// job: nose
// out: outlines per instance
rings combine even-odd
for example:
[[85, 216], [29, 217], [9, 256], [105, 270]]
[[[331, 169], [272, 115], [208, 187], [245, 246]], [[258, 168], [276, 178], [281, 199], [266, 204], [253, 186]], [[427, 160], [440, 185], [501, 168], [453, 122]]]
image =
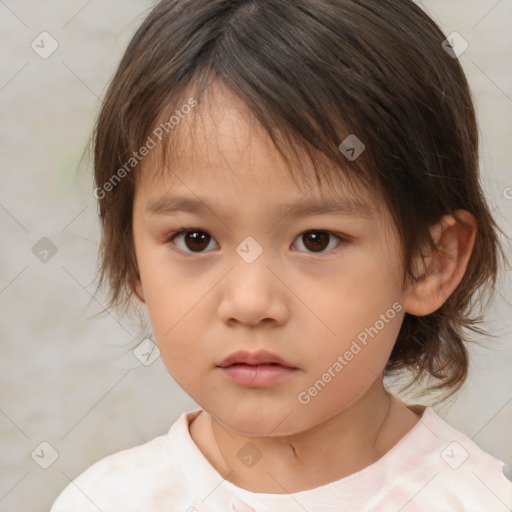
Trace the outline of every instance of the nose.
[[281, 280], [277, 276], [279, 272], [269, 267], [267, 259], [262, 255], [255, 261], [249, 264], [236, 254], [233, 260], [234, 266], [222, 283], [221, 298], [218, 308], [218, 315], [221, 321], [231, 327], [238, 324], [248, 326], [252, 328], [259, 325], [272, 326], [281, 326], [287, 321], [289, 314], [288, 304], [289, 298], [289, 292]]

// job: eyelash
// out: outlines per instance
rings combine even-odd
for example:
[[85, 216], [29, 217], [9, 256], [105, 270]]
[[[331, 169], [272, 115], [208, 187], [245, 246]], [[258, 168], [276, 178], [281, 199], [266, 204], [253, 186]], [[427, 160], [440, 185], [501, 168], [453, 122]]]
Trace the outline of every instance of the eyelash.
[[[165, 240], [165, 244], [173, 251], [188, 256], [204, 254], [212, 251], [192, 252], [184, 251], [176, 247], [174, 240], [179, 236], [183, 234], [197, 232], [209, 234], [207, 231], [197, 228], [183, 228], [168, 235]], [[318, 255], [323, 255], [335, 253], [344, 245], [349, 241], [347, 237], [337, 233], [332, 232], [328, 230], [316, 229], [310, 229], [303, 232], [296, 237], [297, 240], [307, 233], [325, 233], [339, 239], [339, 243], [335, 248], [328, 251], [319, 252], [309, 251], [295, 251], [298, 252], [306, 252], [307, 254]], [[214, 240], [213, 236], [211, 240]]]

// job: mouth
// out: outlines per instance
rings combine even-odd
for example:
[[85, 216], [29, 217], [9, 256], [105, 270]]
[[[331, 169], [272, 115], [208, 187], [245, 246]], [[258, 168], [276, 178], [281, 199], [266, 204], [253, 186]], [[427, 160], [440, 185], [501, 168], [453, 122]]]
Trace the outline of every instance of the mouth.
[[224, 368], [234, 365], [259, 366], [269, 365], [270, 366], [279, 366], [291, 368], [296, 368], [293, 364], [286, 361], [273, 353], [262, 350], [257, 352], [239, 351], [233, 353], [218, 364], [219, 367]]
[[217, 366], [228, 379], [244, 387], [257, 388], [262, 388], [276, 385], [285, 381], [296, 372], [298, 368], [276, 355], [266, 351], [261, 351], [252, 353], [245, 351], [239, 351], [230, 355], [217, 365]]
[[259, 365], [240, 363], [234, 363], [228, 366], [220, 366], [218, 367], [228, 379], [242, 386], [252, 388], [261, 388], [270, 387], [282, 383], [298, 371], [299, 369], [274, 363], [257, 364]]

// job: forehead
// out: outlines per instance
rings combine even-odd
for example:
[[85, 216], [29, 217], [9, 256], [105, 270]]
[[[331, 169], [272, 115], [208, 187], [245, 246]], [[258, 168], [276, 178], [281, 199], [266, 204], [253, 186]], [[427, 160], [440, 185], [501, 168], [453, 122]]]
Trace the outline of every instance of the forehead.
[[[284, 159], [267, 133], [247, 109], [240, 99], [224, 89], [215, 86], [205, 94], [200, 104], [174, 127], [167, 141], [162, 142], [142, 163], [137, 173], [138, 181], [137, 188], [142, 187], [151, 204], [149, 209], [154, 211], [169, 210], [178, 204], [189, 211], [199, 211], [204, 200], [194, 196], [208, 197], [214, 189], [224, 191], [223, 199], [233, 196], [249, 196], [254, 192], [269, 200], [279, 202], [283, 211], [295, 204], [297, 213], [320, 213], [320, 206], [326, 211], [344, 210], [362, 216], [371, 216], [376, 202], [372, 193], [347, 178], [346, 171], [319, 153], [314, 163], [298, 145], [294, 147], [295, 153], [286, 151], [289, 160]], [[316, 181], [315, 167], [326, 180]], [[174, 205], [165, 200], [173, 190]], [[276, 129], [275, 134], [282, 143], [280, 132]], [[288, 144], [284, 143], [279, 146], [285, 150]]]
[[261, 127], [240, 100], [228, 91], [213, 84], [204, 94], [199, 105], [182, 117], [169, 133], [143, 163], [140, 176], [146, 179], [160, 176], [159, 170], [185, 173], [188, 169], [194, 169], [196, 175], [203, 170], [208, 169], [208, 175], [220, 179], [240, 175], [242, 171], [251, 167], [255, 168], [270, 167], [275, 168], [274, 177], [283, 166], [278, 160], [277, 150]]

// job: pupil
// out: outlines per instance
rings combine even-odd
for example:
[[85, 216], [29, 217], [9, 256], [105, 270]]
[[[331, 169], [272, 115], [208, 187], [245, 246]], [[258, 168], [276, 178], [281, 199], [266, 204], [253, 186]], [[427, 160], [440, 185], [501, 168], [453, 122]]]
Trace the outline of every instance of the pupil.
[[[309, 250], [316, 251], [322, 251], [328, 246], [329, 236], [326, 232], [311, 232], [304, 235], [304, 244]], [[308, 243], [309, 240], [312, 243]]]
[[[319, 252], [325, 249], [328, 245], [329, 239], [329, 235], [324, 232], [310, 232], [303, 235], [304, 244], [310, 251]], [[191, 250], [201, 251], [207, 248], [211, 236], [203, 232], [195, 231], [186, 233], [185, 240], [187, 247]]]
[[209, 242], [209, 235], [203, 232], [195, 231], [193, 232], [188, 232], [185, 236], [185, 242], [187, 246], [190, 250], [204, 250], [208, 246]]

